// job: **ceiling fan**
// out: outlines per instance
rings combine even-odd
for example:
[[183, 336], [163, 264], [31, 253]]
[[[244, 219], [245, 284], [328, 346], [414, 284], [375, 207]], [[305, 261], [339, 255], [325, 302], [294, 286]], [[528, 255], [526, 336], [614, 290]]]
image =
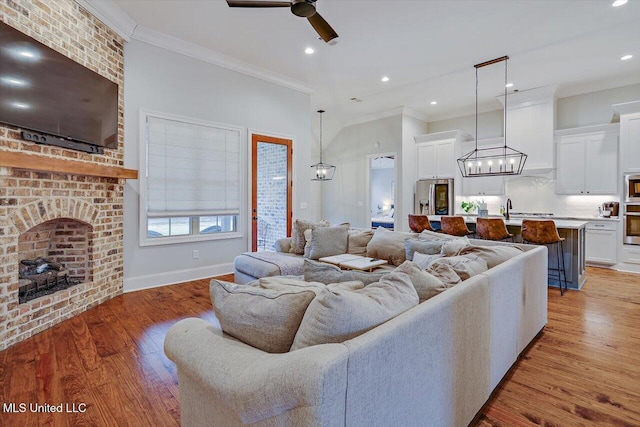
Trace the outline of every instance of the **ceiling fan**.
[[336, 44], [330, 42], [339, 36], [328, 23], [317, 13], [315, 4], [317, 0], [303, 0], [281, 1], [258, 1], [236, 0], [227, 0], [228, 7], [258, 8], [289, 7], [294, 15], [307, 18], [309, 22], [324, 41], [330, 44]]

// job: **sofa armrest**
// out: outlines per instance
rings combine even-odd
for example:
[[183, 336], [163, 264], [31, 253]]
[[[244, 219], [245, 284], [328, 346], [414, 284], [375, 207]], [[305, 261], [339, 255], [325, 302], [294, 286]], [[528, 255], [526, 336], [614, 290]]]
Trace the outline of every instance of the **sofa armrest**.
[[279, 415], [296, 408], [314, 406], [335, 406], [335, 397], [344, 400], [346, 388], [348, 350], [341, 344], [331, 344], [310, 347], [284, 354], [269, 354], [224, 335], [220, 329], [202, 319], [190, 318], [179, 322], [168, 331], [164, 345], [166, 355], [175, 362], [179, 370], [188, 373], [183, 378], [196, 378], [211, 394], [202, 397], [202, 401], [212, 405], [218, 402], [235, 413], [242, 422], [249, 424]]
[[284, 237], [286, 238], [278, 239], [275, 243], [275, 251], [277, 252], [284, 253], [288, 253], [290, 249], [291, 245], [291, 238], [289, 237]]

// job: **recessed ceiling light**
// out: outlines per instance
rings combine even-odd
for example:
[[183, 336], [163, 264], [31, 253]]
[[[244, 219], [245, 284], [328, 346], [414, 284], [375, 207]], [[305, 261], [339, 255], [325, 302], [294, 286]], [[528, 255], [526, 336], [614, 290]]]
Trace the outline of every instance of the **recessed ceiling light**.
[[431, 101], [430, 104], [433, 105], [437, 105], [437, 101]]
[[620, 57], [620, 60], [628, 60], [632, 58], [634, 56], [629, 54], [627, 55], [623, 55], [625, 56]]
[[314, 49], [310, 47], [307, 47], [304, 52], [306, 52], [304, 53], [310, 55], [314, 53]]
[[513, 87], [515, 85], [512, 83], [508, 83], [504, 86], [507, 88]]
[[383, 76], [381, 79], [382, 82], [387, 82], [389, 81], [389, 77], [387, 76]]
[[618, 7], [623, 5], [627, 3], [628, 0], [615, 0], [612, 4], [613, 7]]

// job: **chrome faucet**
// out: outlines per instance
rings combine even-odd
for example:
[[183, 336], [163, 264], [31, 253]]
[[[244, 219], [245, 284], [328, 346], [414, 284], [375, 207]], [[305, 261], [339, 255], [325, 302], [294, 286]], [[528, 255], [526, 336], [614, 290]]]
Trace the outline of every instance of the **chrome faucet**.
[[512, 202], [510, 198], [507, 199], [506, 208], [505, 219], [508, 220], [510, 219], [510, 209], [512, 209]]

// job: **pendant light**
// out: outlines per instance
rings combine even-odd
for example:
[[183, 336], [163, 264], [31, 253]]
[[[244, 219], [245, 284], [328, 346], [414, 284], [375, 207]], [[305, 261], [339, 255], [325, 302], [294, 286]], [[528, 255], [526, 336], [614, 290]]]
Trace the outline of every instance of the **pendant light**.
[[312, 178], [312, 181], [325, 181], [332, 180], [336, 170], [336, 166], [328, 164], [323, 162], [322, 155], [322, 114], [326, 111], [322, 110], [317, 111], [320, 115], [320, 162], [315, 164], [310, 167], [314, 168], [315, 178]]
[[[508, 55], [475, 65], [476, 73], [475, 100], [475, 149], [457, 160], [459, 168], [464, 178], [473, 177], [510, 175], [520, 175], [527, 159], [527, 155], [519, 151], [507, 146], [507, 84], [508, 80], [507, 67]], [[505, 69], [504, 96], [504, 145], [496, 147], [478, 148], [478, 69], [487, 66], [504, 61]]]

